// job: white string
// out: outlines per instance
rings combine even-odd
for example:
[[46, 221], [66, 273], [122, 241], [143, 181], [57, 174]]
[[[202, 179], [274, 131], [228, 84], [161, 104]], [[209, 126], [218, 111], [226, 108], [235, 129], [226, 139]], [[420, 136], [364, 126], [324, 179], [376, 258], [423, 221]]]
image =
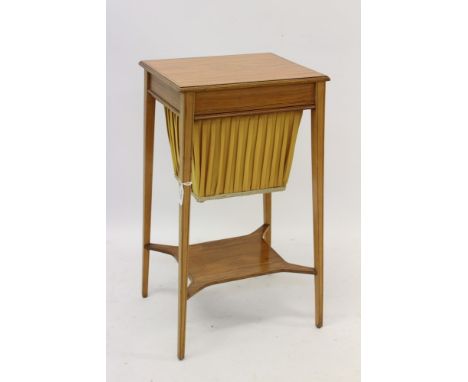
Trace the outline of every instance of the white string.
[[189, 187], [193, 184], [192, 183], [191, 181], [185, 182], [180, 182], [178, 179], [179, 185], [179, 204], [182, 205], [183, 203], [183, 201], [185, 189], [184, 187]]

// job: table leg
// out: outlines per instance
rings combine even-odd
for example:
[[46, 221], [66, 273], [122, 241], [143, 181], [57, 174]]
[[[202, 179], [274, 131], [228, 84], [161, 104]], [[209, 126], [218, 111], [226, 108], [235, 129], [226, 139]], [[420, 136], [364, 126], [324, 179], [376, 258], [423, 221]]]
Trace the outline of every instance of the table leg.
[[267, 230], [264, 235], [264, 239], [271, 247], [271, 212], [272, 198], [272, 194], [270, 193], [264, 193], [263, 196], [263, 210], [264, 224], [268, 224], [269, 226], [268, 230]]
[[152, 198], [153, 166], [154, 136], [155, 112], [155, 99], [147, 92], [151, 75], [145, 71], [144, 94], [144, 172], [143, 197], [144, 201], [143, 214], [143, 237], [142, 282], [142, 296], [147, 298], [148, 292], [149, 262], [149, 251], [145, 246], [150, 243], [151, 216]]
[[312, 110], [312, 167], [313, 201], [314, 255], [314, 266], [316, 270], [315, 281], [315, 323], [318, 328], [322, 327], [323, 321], [323, 275], [324, 271], [323, 260], [323, 200], [324, 178], [324, 122], [325, 100], [325, 83], [322, 82], [315, 85], [315, 110]]
[[183, 189], [183, 193], [179, 210], [179, 251], [178, 255], [179, 269], [179, 290], [178, 313], [178, 357], [181, 361], [185, 355], [186, 312], [187, 302], [188, 261], [189, 251], [190, 201], [191, 203], [191, 168], [192, 146], [192, 131], [194, 116], [194, 93], [185, 93], [182, 98], [181, 113], [179, 120], [180, 156], [179, 174]]

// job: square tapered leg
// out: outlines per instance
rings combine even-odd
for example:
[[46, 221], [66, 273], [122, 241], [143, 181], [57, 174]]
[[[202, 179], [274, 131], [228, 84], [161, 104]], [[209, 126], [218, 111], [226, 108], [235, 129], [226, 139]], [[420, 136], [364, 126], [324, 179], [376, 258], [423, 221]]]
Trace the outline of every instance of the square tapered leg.
[[179, 249], [178, 253], [179, 263], [179, 276], [178, 329], [178, 357], [181, 361], [185, 355], [186, 310], [187, 304], [188, 259], [189, 253], [190, 200], [191, 196], [191, 178], [192, 144], [192, 131], [194, 116], [194, 97], [193, 93], [185, 93], [181, 99], [181, 116], [179, 120], [180, 154], [180, 166], [179, 164], [182, 193], [181, 204], [179, 210]]
[[316, 105], [315, 110], [312, 110], [312, 161], [313, 205], [313, 221], [314, 243], [314, 268], [316, 269], [315, 280], [315, 323], [318, 328], [322, 327], [323, 323], [323, 274], [324, 270], [323, 261], [323, 211], [324, 169], [324, 119], [325, 97], [325, 83], [317, 83], [315, 90], [315, 95]]
[[144, 182], [143, 187], [144, 193], [143, 197], [144, 201], [143, 214], [143, 245], [142, 268], [142, 296], [147, 298], [148, 292], [149, 265], [150, 257], [149, 251], [147, 247], [150, 242], [151, 218], [152, 196], [153, 170], [154, 133], [155, 115], [155, 99], [147, 92], [151, 76], [145, 71], [144, 92]]

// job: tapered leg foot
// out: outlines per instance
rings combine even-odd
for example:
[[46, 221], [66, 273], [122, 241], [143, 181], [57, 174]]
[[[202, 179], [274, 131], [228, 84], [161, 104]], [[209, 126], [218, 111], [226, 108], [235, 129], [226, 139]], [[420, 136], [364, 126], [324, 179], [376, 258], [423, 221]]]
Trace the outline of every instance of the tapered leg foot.
[[[315, 275], [315, 324], [317, 328], [321, 328], [323, 324], [323, 279], [321, 274], [317, 273], [317, 275]], [[317, 272], [321, 272], [318, 269]]]
[[178, 349], [178, 358], [179, 360], [183, 360], [185, 356], [185, 349]]
[[145, 298], [148, 296], [148, 290], [149, 270], [149, 261], [150, 261], [149, 257], [150, 255], [149, 250], [145, 249], [143, 251], [143, 260], [142, 281], [142, 297]]
[[178, 318], [178, 342], [177, 355], [180, 360], [184, 359], [185, 353], [185, 347], [186, 325], [186, 320], [187, 298], [187, 288], [186, 283], [187, 279], [183, 278], [180, 282], [180, 284], [184, 283], [184, 285], [179, 285], [179, 289]]

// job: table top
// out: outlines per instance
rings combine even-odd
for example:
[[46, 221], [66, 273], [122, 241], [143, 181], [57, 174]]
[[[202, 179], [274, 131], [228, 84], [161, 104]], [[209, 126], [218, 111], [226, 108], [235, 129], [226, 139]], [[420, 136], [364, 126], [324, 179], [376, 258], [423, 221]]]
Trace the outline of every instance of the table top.
[[300, 80], [307, 80], [311, 82], [326, 81], [330, 79], [325, 75], [290, 61], [272, 53], [258, 53], [256, 54], [249, 54], [203, 57], [154, 60], [145, 60], [140, 62], [141, 66], [151, 74], [161, 76], [171, 84], [181, 90], [217, 87], [229, 85], [234, 86], [244, 86], [248, 84], [271, 82], [275, 84], [292, 82]]

